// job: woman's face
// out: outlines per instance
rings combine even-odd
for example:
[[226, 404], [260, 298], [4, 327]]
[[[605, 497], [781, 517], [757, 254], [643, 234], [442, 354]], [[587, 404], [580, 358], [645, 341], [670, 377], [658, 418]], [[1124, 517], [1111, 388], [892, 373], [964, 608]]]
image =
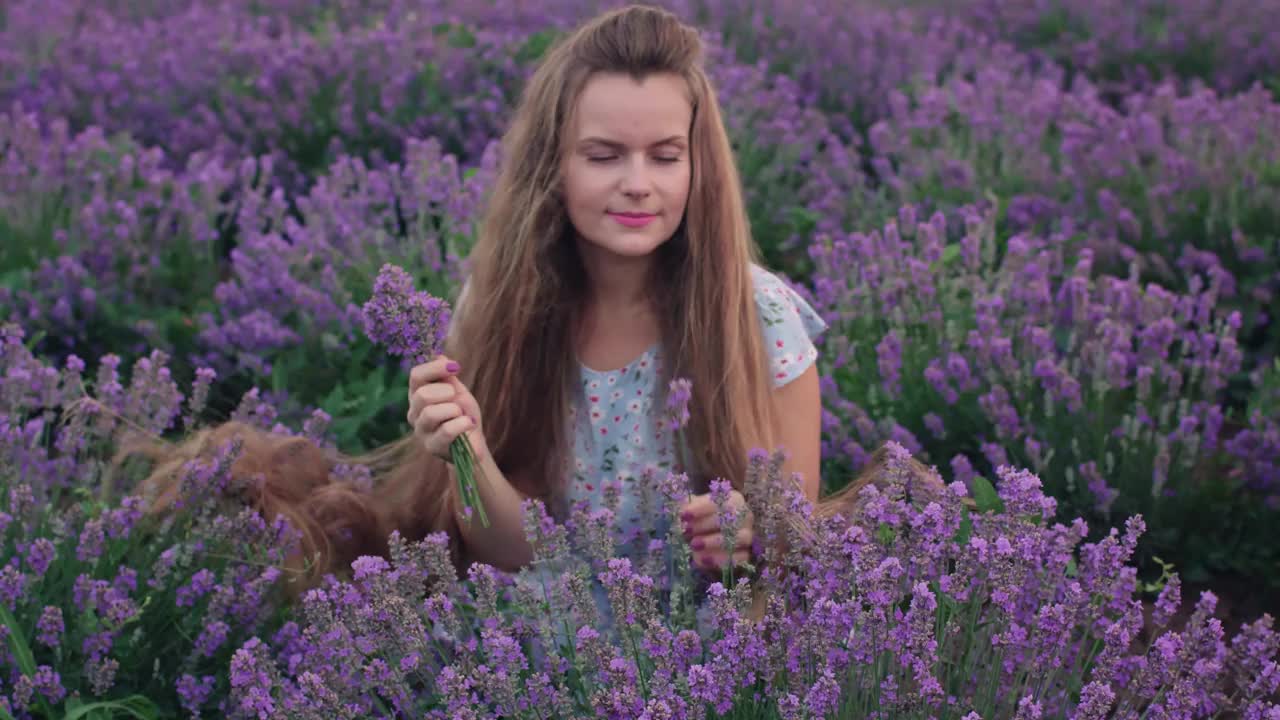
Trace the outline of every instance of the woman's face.
[[597, 73], [588, 81], [578, 101], [563, 167], [565, 203], [583, 251], [631, 258], [647, 256], [673, 236], [684, 215], [691, 183], [689, 135], [693, 111], [686, 82], [676, 74], [653, 74], [638, 82], [626, 74]]

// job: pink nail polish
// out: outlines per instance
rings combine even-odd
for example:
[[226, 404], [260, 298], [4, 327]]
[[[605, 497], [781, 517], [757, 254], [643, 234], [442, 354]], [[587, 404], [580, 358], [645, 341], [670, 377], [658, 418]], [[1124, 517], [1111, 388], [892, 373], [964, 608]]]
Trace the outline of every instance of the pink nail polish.
[[446, 365], [446, 370], [450, 373], [456, 373], [460, 370], [460, 366], [457, 362], [451, 361]]
[[693, 541], [691, 545], [692, 549], [697, 550], [701, 550], [705, 545], [704, 541], [700, 538], [698, 538]]

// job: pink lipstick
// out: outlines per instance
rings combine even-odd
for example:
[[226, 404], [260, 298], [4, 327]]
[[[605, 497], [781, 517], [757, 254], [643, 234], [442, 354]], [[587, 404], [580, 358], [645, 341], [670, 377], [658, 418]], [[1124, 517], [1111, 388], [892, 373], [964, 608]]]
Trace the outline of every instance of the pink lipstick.
[[609, 212], [608, 214], [616, 221], [626, 227], [633, 228], [637, 228], [644, 227], [657, 217], [655, 214], [641, 213], [621, 213]]

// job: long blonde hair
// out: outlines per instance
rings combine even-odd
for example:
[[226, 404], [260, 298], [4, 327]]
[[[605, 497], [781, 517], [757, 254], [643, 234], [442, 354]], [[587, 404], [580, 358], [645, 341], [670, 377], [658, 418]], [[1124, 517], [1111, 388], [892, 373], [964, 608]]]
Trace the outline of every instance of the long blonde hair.
[[473, 253], [467, 303], [460, 318], [454, 355], [463, 366], [462, 379], [477, 397], [485, 417], [486, 435], [500, 468], [521, 470], [526, 495], [546, 496], [565, 476], [566, 426], [546, 419], [567, 416], [570, 385], [578, 379], [576, 326], [585, 288], [585, 276], [563, 202], [560, 169], [574, 106], [589, 78], [596, 73], [625, 73], [637, 78], [656, 73], [676, 74], [686, 81], [693, 107], [690, 141], [692, 180], [686, 215], [672, 238], [659, 248], [649, 286], [660, 318], [665, 375], [659, 387], [676, 375], [692, 380], [691, 420], [687, 430], [694, 453], [691, 471], [741, 481], [751, 447], [767, 447], [771, 439], [770, 380], [755, 305], [749, 265], [759, 259], [750, 234], [740, 183], [715, 92], [702, 67], [703, 47], [697, 32], [664, 10], [635, 5], [604, 14], [583, 26], [551, 50], [529, 82], [503, 144], [514, 151], [502, 167]]
[[[573, 31], [551, 49], [526, 85], [504, 140], [500, 169], [471, 255], [466, 302], [456, 310], [445, 352], [461, 364], [460, 380], [476, 395], [484, 420], [486, 440], [496, 462], [524, 494], [552, 501], [563, 490], [568, 462], [567, 418], [570, 389], [578, 376], [576, 332], [586, 279], [563, 200], [561, 170], [571, 118], [582, 90], [595, 73], [624, 73], [636, 78], [669, 73], [684, 78], [693, 107], [690, 141], [692, 176], [686, 214], [673, 236], [657, 250], [650, 286], [659, 318], [664, 361], [661, 389], [676, 375], [692, 380], [691, 419], [684, 430], [692, 453], [686, 469], [698, 478], [723, 477], [741, 488], [751, 448], [771, 448], [775, 434], [770, 402], [772, 383], [756, 308], [750, 265], [760, 260], [750, 233], [739, 176], [714, 89], [703, 68], [704, 46], [697, 31], [666, 10], [631, 5], [602, 14]], [[261, 460], [262, 452], [277, 452], [283, 441], [260, 437], [247, 445], [242, 468], [270, 467], [258, 499], [267, 513], [283, 512], [304, 528], [307, 550], [322, 554], [317, 573], [338, 570], [360, 549], [376, 551], [387, 530], [398, 529], [411, 540], [439, 529], [454, 532], [450, 481], [446, 464], [423, 451], [412, 434], [359, 457], [331, 455], [333, 462], [365, 464], [376, 471], [372, 495], [359, 499], [325, 481], [318, 466], [305, 473]], [[217, 435], [261, 433], [247, 426], [221, 427]], [[188, 440], [184, 454], [209, 436]], [[164, 472], [151, 479], [163, 484]]]

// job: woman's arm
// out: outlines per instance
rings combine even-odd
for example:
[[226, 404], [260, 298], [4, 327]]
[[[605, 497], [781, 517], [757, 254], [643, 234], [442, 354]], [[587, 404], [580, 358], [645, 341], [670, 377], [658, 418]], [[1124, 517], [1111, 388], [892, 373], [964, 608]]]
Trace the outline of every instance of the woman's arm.
[[774, 390], [774, 411], [776, 444], [786, 449], [788, 456], [782, 467], [783, 479], [788, 481], [794, 473], [800, 473], [802, 477], [802, 489], [811, 502], [816, 502], [821, 488], [820, 469], [821, 435], [821, 402], [818, 371], [815, 363], [811, 365], [794, 380]]
[[[477, 490], [489, 521], [489, 527], [484, 527], [474, 515], [468, 522], [459, 494], [452, 493], [454, 514], [459, 524], [461, 537], [470, 558], [512, 573], [533, 561], [533, 549], [524, 536], [522, 506], [525, 496], [515, 488], [498, 467], [490, 455], [486, 453], [478, 459], [475, 473]], [[449, 471], [453, 487], [457, 487], [456, 471], [451, 464]]]
[[[533, 557], [532, 548], [524, 537], [521, 504], [526, 497], [517, 490], [498, 467], [487, 450], [487, 443], [477, 442], [473, 439], [472, 446], [481, 454], [476, 460], [475, 475], [477, 490], [489, 521], [489, 527], [483, 527], [475, 517], [467, 519], [459, 492], [452, 493], [452, 509], [460, 530], [461, 539], [471, 559], [512, 572], [531, 562]], [[471, 283], [469, 278], [463, 283], [453, 307], [453, 315], [446, 344], [459, 357], [466, 357], [458, 332], [462, 325], [462, 318]], [[456, 470], [450, 463], [449, 474], [453, 488], [458, 488]]]

